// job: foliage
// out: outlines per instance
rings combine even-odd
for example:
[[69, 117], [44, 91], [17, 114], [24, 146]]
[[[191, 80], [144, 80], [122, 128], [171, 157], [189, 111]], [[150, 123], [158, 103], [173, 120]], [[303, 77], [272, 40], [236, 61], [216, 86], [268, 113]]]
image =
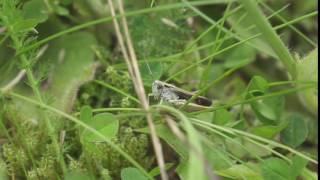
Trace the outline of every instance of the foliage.
[[[137, 58], [143, 83], [147, 93], [151, 93], [151, 87], [154, 80], [161, 80], [213, 100], [213, 106], [190, 111], [183, 107], [176, 107], [149, 96], [150, 110], [157, 135], [161, 140], [164, 155], [165, 167], [170, 179], [209, 179], [218, 176], [223, 179], [317, 179], [317, 157], [318, 78], [317, 27], [314, 22], [317, 14], [316, 0], [306, 2], [290, 1], [289, 7], [281, 1], [227, 0], [206, 1], [168, 0], [158, 1], [124, 0], [124, 7], [129, 31]], [[112, 22], [109, 4], [102, 0], [91, 1], [79, 0], [44, 1], [40, 0], [0, 0], [0, 179], [124, 179], [151, 179], [160, 177], [160, 168], [157, 163], [149, 127], [146, 120], [146, 112], [141, 109], [141, 103], [137, 97], [131, 75], [126, 66]], [[115, 6], [118, 11], [118, 0], [114, 0]]]

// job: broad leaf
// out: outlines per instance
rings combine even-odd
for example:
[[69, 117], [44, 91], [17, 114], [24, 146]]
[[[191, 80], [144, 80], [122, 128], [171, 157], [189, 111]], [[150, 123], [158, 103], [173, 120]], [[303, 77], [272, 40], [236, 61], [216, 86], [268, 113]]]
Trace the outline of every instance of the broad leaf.
[[[119, 127], [119, 122], [113, 114], [109, 113], [102, 113], [95, 115], [92, 121], [88, 122], [88, 125], [93, 128], [100, 133], [110, 140], [115, 137], [118, 133]], [[85, 130], [81, 135], [81, 139], [83, 144], [89, 151], [93, 151], [94, 152], [96, 150], [95, 145], [95, 143], [99, 143], [103, 140], [98, 136], [91, 132], [92, 131]]]
[[251, 105], [252, 108], [256, 114], [259, 119], [260, 120], [265, 123], [270, 123], [274, 124], [276, 123], [277, 117], [275, 113], [273, 108], [272, 107], [267, 105], [263, 102], [252, 102]]
[[303, 116], [302, 116], [298, 114], [292, 114], [288, 119], [289, 123], [287, 127], [281, 132], [281, 141], [285, 144], [295, 148], [302, 144], [306, 139], [308, 135], [308, 128]]
[[266, 180], [276, 180], [274, 179], [281, 180], [288, 180], [290, 176], [290, 168], [288, 164], [283, 160], [278, 158], [270, 158], [262, 162], [261, 168], [263, 177]]
[[148, 178], [143, 175], [138, 169], [131, 167], [123, 169], [122, 168], [121, 175], [121, 180], [148, 180]]
[[[281, 121], [281, 115], [284, 108], [285, 99], [281, 96], [279, 97], [272, 97], [261, 100], [254, 101], [250, 103], [251, 107], [260, 121], [265, 124], [272, 125], [276, 125], [280, 123]], [[268, 82], [263, 78], [259, 76], [254, 76], [251, 80], [248, 86], [246, 97], [246, 99], [248, 99], [256, 97], [261, 96], [267, 93], [268, 89]]]
[[250, 131], [254, 134], [258, 135], [265, 138], [272, 139], [274, 137], [284, 129], [288, 124], [288, 122], [286, 121], [284, 121], [280, 124], [275, 126], [271, 125], [264, 125], [251, 128]]
[[41, 0], [31, 0], [24, 4], [23, 9], [23, 14], [24, 18], [29, 19], [33, 19], [37, 21], [39, 23], [41, 23], [47, 20], [48, 18], [49, 11], [46, 6], [45, 1]]
[[248, 86], [248, 90], [247, 90], [249, 94], [253, 96], [257, 96], [262, 95], [266, 93], [268, 88], [268, 82], [262, 77], [258, 76], [254, 76], [250, 81], [249, 85]]
[[226, 146], [229, 152], [239, 158], [248, 158], [248, 157], [252, 158], [263, 157], [271, 154], [271, 152], [260, 146], [256, 144], [246, 140], [239, 137], [237, 137], [230, 140], [226, 141]]
[[142, 77], [143, 83], [147, 86], [151, 87], [153, 82], [156, 80], [159, 80], [163, 73], [163, 68], [161, 63], [159, 62], [155, 62], [149, 63], [148, 60], [145, 60], [140, 66], [140, 72]]
[[233, 165], [233, 166], [227, 169], [217, 171], [217, 173], [218, 175], [233, 179], [238, 179], [257, 180], [263, 180], [263, 178], [261, 174], [259, 172], [259, 167], [255, 164], [248, 163], [248, 164]]
[[305, 168], [308, 163], [308, 161], [303, 158], [299, 156], [295, 155], [292, 159], [292, 165], [290, 167], [290, 175], [292, 179], [296, 179], [302, 172], [304, 168]]
[[[160, 174], [160, 169], [158, 165], [157, 167], [156, 167], [149, 171], [149, 175], [153, 177], [154, 177]], [[165, 169], [168, 170], [174, 166], [174, 163], [166, 163], [165, 165]]]
[[232, 120], [232, 116], [230, 112], [225, 109], [220, 109], [222, 110], [218, 110], [214, 112], [213, 121], [214, 124], [220, 125], [224, 125], [231, 121]]
[[82, 108], [81, 106], [80, 115], [80, 120], [88, 124], [89, 123], [92, 121], [93, 115], [92, 108], [89, 106], [83, 106]]
[[214, 113], [212, 112], [202, 112], [204, 113], [200, 113], [196, 115], [196, 118], [203, 121], [207, 122], [212, 123], [214, 115]]

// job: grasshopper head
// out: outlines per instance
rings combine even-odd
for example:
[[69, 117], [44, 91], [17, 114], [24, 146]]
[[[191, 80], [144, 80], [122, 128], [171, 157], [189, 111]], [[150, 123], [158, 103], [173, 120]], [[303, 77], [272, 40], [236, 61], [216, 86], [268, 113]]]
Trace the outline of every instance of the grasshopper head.
[[157, 99], [160, 97], [160, 96], [164, 87], [163, 83], [161, 81], [155, 80], [152, 85], [152, 93], [156, 100]]

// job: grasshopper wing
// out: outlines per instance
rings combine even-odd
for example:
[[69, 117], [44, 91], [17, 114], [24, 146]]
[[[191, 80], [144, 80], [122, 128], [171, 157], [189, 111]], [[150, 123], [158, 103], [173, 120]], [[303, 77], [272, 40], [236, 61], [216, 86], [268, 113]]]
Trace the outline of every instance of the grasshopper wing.
[[[171, 90], [175, 91], [173, 92], [179, 96], [179, 99], [184, 99], [189, 100], [193, 95], [194, 97], [195, 93], [192, 93], [176, 87]], [[194, 99], [195, 103], [199, 105], [206, 106], [210, 106], [212, 105], [212, 101], [211, 100], [207, 98], [202, 96], [198, 96], [198, 97]]]

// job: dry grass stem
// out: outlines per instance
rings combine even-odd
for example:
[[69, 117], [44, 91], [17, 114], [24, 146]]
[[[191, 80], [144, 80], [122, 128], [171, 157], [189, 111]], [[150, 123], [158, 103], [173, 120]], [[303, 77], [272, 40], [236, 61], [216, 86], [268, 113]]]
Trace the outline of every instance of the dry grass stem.
[[142, 81], [138, 65], [137, 59], [131, 39], [126, 19], [124, 15], [124, 10], [122, 1], [118, 0], [119, 5], [119, 9], [122, 16], [121, 18], [128, 47], [129, 51], [130, 57], [129, 59], [128, 53], [125, 46], [124, 40], [121, 34], [120, 27], [115, 16], [115, 10], [112, 1], [108, 0], [116, 32], [122, 52], [132, 78], [135, 90], [143, 106], [143, 109], [147, 112], [146, 117], [147, 119], [153, 145], [155, 151], [156, 157], [160, 170], [161, 177], [163, 180], [167, 180], [168, 176], [165, 170], [165, 166], [162, 149], [160, 141], [156, 134], [156, 130], [153, 122], [152, 117], [149, 111], [149, 105], [146, 96], [145, 90]]
[[116, 15], [112, 0], [108, 0], [109, 7], [110, 9], [111, 15], [113, 18], [113, 22], [115, 30], [116, 35], [118, 40], [118, 42], [120, 46], [120, 48], [126, 62], [130, 75], [133, 75], [132, 67], [130, 63], [129, 57], [125, 46], [123, 38], [121, 34], [120, 26], [119, 26], [118, 22], [115, 17]]

